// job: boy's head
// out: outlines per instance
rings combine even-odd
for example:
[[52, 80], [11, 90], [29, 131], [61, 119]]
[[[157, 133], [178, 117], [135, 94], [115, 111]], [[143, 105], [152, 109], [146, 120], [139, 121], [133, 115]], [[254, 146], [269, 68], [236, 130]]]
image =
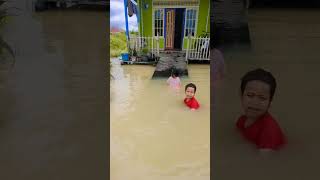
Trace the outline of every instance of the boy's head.
[[256, 119], [267, 112], [270, 106], [270, 104], [272, 100], [275, 93], [276, 85], [276, 81], [272, 74], [260, 68], [255, 70], [254, 70], [247, 73], [242, 77], [241, 82], [241, 95], [242, 105], [244, 109], [245, 113], [248, 118]]
[[195, 95], [196, 91], [196, 85], [192, 83], [190, 83], [186, 85], [185, 88], [185, 93], [187, 98], [191, 98]]

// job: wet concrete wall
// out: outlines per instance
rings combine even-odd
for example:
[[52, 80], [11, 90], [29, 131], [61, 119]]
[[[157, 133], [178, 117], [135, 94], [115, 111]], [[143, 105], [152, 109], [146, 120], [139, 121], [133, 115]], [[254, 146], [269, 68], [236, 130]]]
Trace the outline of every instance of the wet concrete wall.
[[11, 14], [15, 14], [1, 30], [4, 38], [16, 52], [16, 63], [14, 68], [1, 74], [0, 89], [0, 167], [0, 179], [7, 180], [86, 180], [90, 179], [99, 180], [108, 179], [108, 159], [109, 155], [108, 140], [108, 94], [107, 52], [109, 48], [106, 33], [108, 29], [107, 13], [101, 12], [76, 10], [70, 11], [50, 11], [38, 13], [32, 13], [31, 1], [25, 0], [12, 0], [8, 5]]
[[213, 39], [212, 43], [213, 43], [217, 46], [232, 44], [237, 43], [250, 43], [250, 39], [249, 32], [247, 16], [247, 11], [243, 0], [215, 0], [211, 5], [211, 28], [211, 39]]

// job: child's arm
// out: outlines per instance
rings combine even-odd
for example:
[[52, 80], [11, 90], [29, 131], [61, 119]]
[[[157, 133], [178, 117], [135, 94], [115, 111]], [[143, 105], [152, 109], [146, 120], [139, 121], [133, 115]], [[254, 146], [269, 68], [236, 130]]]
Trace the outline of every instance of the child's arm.
[[265, 151], [269, 152], [273, 150], [276, 150], [286, 143], [285, 142], [283, 135], [284, 136], [280, 128], [276, 122], [271, 120], [265, 122], [268, 122], [264, 124], [266, 124], [262, 131], [260, 133], [257, 144], [260, 151], [267, 152]]
[[170, 76], [167, 80], [167, 84], [170, 84], [171, 77]]
[[194, 111], [199, 108], [199, 104], [197, 102], [193, 101], [193, 102], [190, 109], [192, 110], [190, 111]]

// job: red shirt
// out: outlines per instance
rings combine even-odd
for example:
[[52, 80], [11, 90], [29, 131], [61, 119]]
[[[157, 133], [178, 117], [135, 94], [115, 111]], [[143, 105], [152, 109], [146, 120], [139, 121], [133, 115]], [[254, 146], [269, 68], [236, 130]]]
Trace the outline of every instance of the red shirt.
[[184, 102], [189, 108], [194, 109], [198, 109], [200, 106], [197, 100], [193, 97], [191, 99], [190, 98], [188, 102], [186, 97], [184, 100]]
[[241, 116], [238, 120], [236, 124], [237, 127], [241, 132], [246, 139], [255, 144], [256, 144], [259, 149], [271, 149], [276, 150], [278, 149], [287, 143], [284, 135], [281, 129], [278, 124], [274, 119], [268, 112], [267, 114], [263, 116], [252, 124], [245, 128], [246, 116]]

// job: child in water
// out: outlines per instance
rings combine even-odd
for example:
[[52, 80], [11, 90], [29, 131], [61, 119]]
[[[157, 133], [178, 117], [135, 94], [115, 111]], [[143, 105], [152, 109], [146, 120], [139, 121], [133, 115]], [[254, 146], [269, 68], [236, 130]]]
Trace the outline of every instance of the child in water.
[[196, 89], [196, 85], [192, 84], [194, 83], [190, 83], [185, 86], [185, 92], [186, 96], [184, 100], [185, 105], [189, 107], [191, 110], [195, 110], [199, 108], [200, 106], [198, 102], [195, 98], [194, 95], [195, 97]]
[[168, 78], [167, 83], [171, 88], [175, 89], [179, 89], [181, 85], [181, 80], [180, 82], [179, 74], [177, 70], [175, 70], [171, 73], [173, 74]]
[[226, 72], [225, 71], [225, 65], [223, 51], [223, 42], [221, 38], [222, 37], [223, 37], [222, 33], [223, 33], [221, 28], [218, 28], [217, 24], [212, 22], [211, 27], [212, 27], [210, 41], [210, 52], [212, 63], [210, 63], [211, 78], [210, 78], [213, 83], [214, 87], [216, 85], [217, 81], [218, 81], [222, 80], [225, 76]]
[[272, 74], [262, 69], [256, 69], [245, 74], [241, 80], [241, 100], [244, 113], [238, 120], [236, 124], [237, 127], [245, 138], [252, 143], [256, 145], [258, 149], [270, 151], [271, 150], [277, 150], [286, 144], [286, 139], [284, 134], [279, 126], [277, 122], [271, 115], [268, 111], [274, 96], [276, 87], [276, 81]]
[[212, 55], [212, 62], [210, 66], [211, 67], [210, 71], [212, 71], [212, 76], [214, 77], [211, 77], [214, 82], [218, 81], [223, 79], [225, 75], [225, 65], [223, 56], [222, 52], [218, 49], [216, 48], [214, 48], [210, 50], [210, 52]]

